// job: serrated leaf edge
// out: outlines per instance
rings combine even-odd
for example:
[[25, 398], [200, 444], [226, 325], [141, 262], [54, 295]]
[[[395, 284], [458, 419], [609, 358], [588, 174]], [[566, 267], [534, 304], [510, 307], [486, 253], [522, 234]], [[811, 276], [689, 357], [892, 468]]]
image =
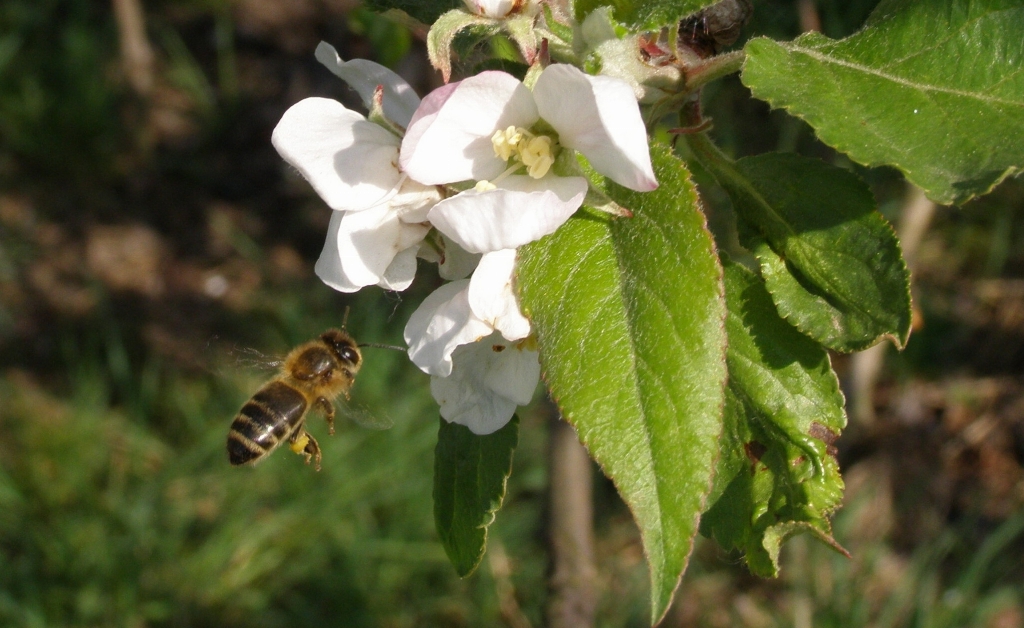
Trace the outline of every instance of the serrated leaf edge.
[[[491, 501], [491, 507], [483, 513], [485, 520], [474, 528], [484, 530], [478, 555], [474, 557], [472, 566], [464, 572], [460, 570], [459, 566], [448, 551], [448, 543], [442, 542], [445, 552], [460, 578], [465, 578], [473, 574], [479, 566], [486, 551], [490, 525], [495, 521], [497, 512], [502, 507], [507, 491], [507, 484], [510, 477], [514, 459], [515, 447], [510, 450], [509, 456], [508, 473], [503, 472], [500, 492], [495, 499]], [[453, 515], [446, 530], [451, 530], [454, 526], [454, 510]], [[451, 538], [449, 534], [438, 531], [439, 537]], [[482, 459], [482, 449], [477, 455], [478, 461]], [[512, 421], [518, 421], [518, 417], [513, 415]], [[480, 487], [480, 482], [476, 482], [476, 486]], [[517, 429], [517, 441], [518, 439], [518, 426]], [[480, 468], [479, 463], [475, 468]]]
[[[821, 129], [811, 121], [807, 115], [793, 110], [788, 106], [778, 104], [778, 98], [774, 98], [758, 93], [758, 88], [747, 83], [744, 78], [751, 56], [747, 50], [750, 45], [763, 40], [770, 42], [783, 48], [787, 48], [787, 42], [781, 42], [763, 36], [749, 39], [744, 48], [745, 55], [740, 74], [740, 80], [754, 97], [769, 104], [771, 110], [784, 110], [787, 114], [804, 122], [814, 130], [817, 137], [825, 144], [844, 154], [857, 163], [870, 168], [888, 166], [897, 169], [907, 181], [919, 185], [915, 178], [911, 178], [909, 170], [901, 165], [886, 161], [862, 159], [842, 146], [842, 142], [833, 142], [821, 134]], [[1024, 171], [1024, 167], [1010, 166], [999, 175], [990, 186], [980, 192], [972, 192], [967, 195], [941, 195], [932, 190], [921, 188], [929, 199], [941, 205], [962, 205], [973, 199], [987, 194], [1008, 178]], [[908, 87], [923, 88], [917, 84], [881, 73], [874, 74]], [[933, 90], [955, 95], [975, 97], [973, 93], [956, 90]], [[990, 99], [994, 103], [1018, 106], [1019, 103], [997, 99]], [[811, 54], [811, 49], [799, 47], [799, 50], [814, 58], [819, 58]], [[860, 70], [859, 64], [836, 64]], [[828, 39], [830, 43], [841, 41]], [[788, 42], [791, 46], [796, 42]]]

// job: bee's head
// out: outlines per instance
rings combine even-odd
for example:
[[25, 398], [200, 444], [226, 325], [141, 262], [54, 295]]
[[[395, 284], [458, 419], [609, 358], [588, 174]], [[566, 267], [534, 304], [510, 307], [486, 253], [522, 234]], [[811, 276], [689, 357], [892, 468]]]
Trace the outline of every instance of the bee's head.
[[337, 359], [351, 371], [354, 373], [361, 365], [361, 354], [354, 340], [346, 332], [336, 329], [332, 329], [323, 333], [320, 338], [330, 349]]

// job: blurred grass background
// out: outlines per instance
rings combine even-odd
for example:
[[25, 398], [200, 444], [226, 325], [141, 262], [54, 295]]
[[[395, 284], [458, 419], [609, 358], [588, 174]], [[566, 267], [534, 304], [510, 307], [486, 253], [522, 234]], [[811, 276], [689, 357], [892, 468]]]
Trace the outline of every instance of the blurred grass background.
[[[274, 356], [338, 323], [346, 306], [352, 306], [348, 327], [360, 340], [398, 344], [411, 308], [439, 282], [426, 265], [410, 294], [388, 294], [372, 288], [350, 297], [329, 291], [311, 274], [330, 216], [305, 183], [280, 160], [269, 143], [271, 128], [289, 104], [314, 93], [356, 104], [346, 87], [315, 62], [311, 53], [320, 39], [336, 45], [345, 58], [368, 57], [397, 69], [423, 94], [439, 80], [427, 70], [421, 38], [361, 8], [355, 0], [164, 0], [145, 3], [145, 34], [152, 51], [148, 84], [127, 67], [113, 5], [92, 0], [5, 0], [0, 6], [0, 626], [542, 626], [547, 566], [545, 523], [547, 408], [542, 404], [525, 411], [509, 496], [491, 531], [488, 555], [475, 576], [457, 579], [434, 535], [430, 494], [437, 415], [424, 376], [396, 352], [371, 349], [353, 392], [353, 405], [392, 418], [395, 429], [375, 433], [341, 421], [333, 438], [314, 420], [325, 458], [319, 475], [285, 452], [254, 469], [230, 469], [223, 449], [227, 428], [237, 409], [269, 374], [248, 364], [248, 347]], [[940, 208], [917, 253], [915, 334], [903, 355], [889, 355], [875, 399], [876, 423], [852, 426], [839, 444], [849, 495], [834, 525], [852, 560], [799, 537], [785, 547], [782, 578], [767, 582], [751, 577], [737, 559], [702, 541], [665, 626], [1024, 627], [1024, 240], [1024, 185], [1014, 179], [964, 209]], [[637, 532], [609, 482], [598, 481], [595, 496], [601, 626], [647, 625], [647, 575]], [[791, 149], [853, 167], [817, 141], [808, 126], [749, 98], [737, 80], [729, 78], [704, 94], [719, 143], [735, 155]], [[789, 40], [800, 32], [799, 1], [763, 0], [745, 31]], [[875, 0], [821, 0], [815, 5], [824, 33], [839, 38], [859, 28]], [[872, 184], [885, 215], [897, 221], [907, 192], [896, 172], [857, 169]], [[716, 216], [728, 215], [728, 201], [697, 172]], [[837, 356], [837, 369], [847, 375], [849, 358]]]

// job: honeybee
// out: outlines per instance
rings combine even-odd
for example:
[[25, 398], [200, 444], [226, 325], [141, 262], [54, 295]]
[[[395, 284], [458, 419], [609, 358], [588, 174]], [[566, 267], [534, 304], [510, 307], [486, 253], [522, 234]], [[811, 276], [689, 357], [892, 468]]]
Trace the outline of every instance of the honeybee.
[[243, 406], [232, 422], [227, 439], [227, 451], [230, 463], [235, 466], [256, 463], [268, 456], [286, 439], [292, 452], [305, 456], [306, 463], [314, 462], [317, 472], [321, 467], [321, 452], [318, 442], [305, 430], [305, 420], [311, 409], [321, 412], [327, 421], [329, 434], [334, 434], [335, 407], [332, 402], [341, 394], [349, 399], [349, 392], [362, 365], [362, 357], [359, 347], [350, 335], [340, 329], [330, 329], [314, 340], [301, 345], [290, 351], [283, 361], [277, 376], [262, 386]]

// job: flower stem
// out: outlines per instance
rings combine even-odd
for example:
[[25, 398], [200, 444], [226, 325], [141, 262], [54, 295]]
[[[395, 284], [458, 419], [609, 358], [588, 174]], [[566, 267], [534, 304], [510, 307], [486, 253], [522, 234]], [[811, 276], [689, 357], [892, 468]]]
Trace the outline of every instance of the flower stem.
[[730, 181], [741, 177], [735, 168], [734, 161], [722, 152], [720, 148], [709, 138], [706, 132], [685, 134], [684, 137], [689, 148], [695, 157], [721, 184], [725, 185]]
[[693, 155], [704, 168], [709, 171], [730, 196], [736, 213], [749, 224], [768, 237], [784, 238], [792, 234], [792, 229], [760, 194], [750, 181], [736, 166], [735, 162], [721, 151], [705, 132], [682, 135]]
[[736, 51], [707, 59], [684, 67], [683, 88], [678, 92], [653, 105], [645, 118], [645, 124], [650, 128], [669, 112], [678, 110], [697, 100], [697, 94], [702, 87], [713, 81], [740, 70], [745, 59], [745, 53], [741, 51]]
[[741, 69], [745, 58], [745, 53], [741, 50], [708, 58], [702, 62], [686, 69], [686, 92], [692, 92], [715, 80], [736, 72]]

